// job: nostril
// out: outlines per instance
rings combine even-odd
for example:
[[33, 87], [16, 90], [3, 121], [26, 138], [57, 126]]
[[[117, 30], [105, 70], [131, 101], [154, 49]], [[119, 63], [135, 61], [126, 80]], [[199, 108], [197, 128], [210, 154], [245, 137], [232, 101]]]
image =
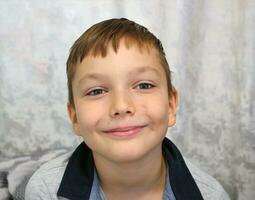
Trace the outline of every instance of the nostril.
[[113, 114], [116, 116], [120, 114], [121, 113], [117, 112]]
[[116, 116], [128, 114], [132, 114], [132, 111], [128, 110], [122, 112], [120, 111], [118, 111], [114, 113], [114, 116]]
[[110, 116], [115, 117], [127, 115], [132, 115], [134, 114], [136, 109], [135, 110], [135, 106], [131, 103], [129, 101], [129, 105], [128, 103], [122, 104], [124, 103], [115, 104], [117, 103], [112, 104], [112, 105], [110, 109]]

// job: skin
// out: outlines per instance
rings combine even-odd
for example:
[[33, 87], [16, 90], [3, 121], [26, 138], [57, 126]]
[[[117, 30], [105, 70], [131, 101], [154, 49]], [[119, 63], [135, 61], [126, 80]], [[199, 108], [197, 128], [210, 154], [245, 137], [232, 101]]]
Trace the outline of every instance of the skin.
[[[162, 66], [160, 65], [158, 53], [154, 48], [141, 51], [134, 45], [127, 49], [122, 41], [116, 54], [110, 46], [106, 57], [99, 56], [95, 57], [89, 56], [85, 57], [81, 63], [77, 64], [77, 70], [73, 82], [73, 91], [75, 108], [70, 104], [68, 104], [68, 111], [75, 133], [83, 138], [87, 145], [92, 149], [93, 155], [101, 186], [108, 199], [112, 200], [117, 199], [162, 199], [165, 183], [166, 167], [161, 147], [168, 128], [175, 124], [175, 119], [177, 103], [177, 92], [175, 89], [172, 96], [168, 96], [166, 76]], [[125, 137], [116, 136], [111, 134], [113, 129], [127, 127], [138, 130], [137, 134]]]

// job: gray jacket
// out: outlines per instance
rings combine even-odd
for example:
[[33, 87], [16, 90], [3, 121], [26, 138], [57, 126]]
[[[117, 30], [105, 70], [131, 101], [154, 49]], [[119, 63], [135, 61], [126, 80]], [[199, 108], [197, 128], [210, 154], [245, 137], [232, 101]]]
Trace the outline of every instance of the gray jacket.
[[[26, 189], [25, 196], [26, 200], [57, 200], [70, 199], [57, 195], [64, 175], [67, 170], [67, 166], [69, 161], [72, 155], [71, 153], [67, 153], [45, 164], [38, 169], [30, 179]], [[219, 183], [213, 178], [196, 167], [192, 164], [185, 158], [185, 163], [195, 182], [201, 194], [203, 199], [208, 200], [228, 200], [230, 199], [227, 194]], [[88, 200], [102, 200], [106, 199], [102, 190], [99, 184], [97, 175], [94, 169], [94, 175], [93, 182], [90, 194]], [[163, 200], [175, 200], [175, 195], [173, 193], [172, 189], [170, 185], [169, 179], [167, 179]], [[194, 198], [190, 198], [190, 200], [195, 200]]]

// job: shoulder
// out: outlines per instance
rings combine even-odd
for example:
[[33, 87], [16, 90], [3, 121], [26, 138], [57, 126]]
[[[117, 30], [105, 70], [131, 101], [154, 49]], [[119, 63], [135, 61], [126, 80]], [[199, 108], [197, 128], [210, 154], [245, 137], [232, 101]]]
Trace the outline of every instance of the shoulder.
[[64, 173], [66, 167], [69, 159], [72, 153], [66, 153], [44, 164], [33, 174], [28, 183], [26, 188], [25, 195], [25, 199], [28, 200], [46, 199], [50, 199], [54, 200], [58, 198], [57, 197], [56, 194]]
[[190, 162], [188, 159], [184, 158], [185, 160], [185, 162], [195, 181], [201, 192], [204, 199], [207, 200], [230, 200], [229, 196], [228, 195], [218, 181], [214, 178], [201, 170]]

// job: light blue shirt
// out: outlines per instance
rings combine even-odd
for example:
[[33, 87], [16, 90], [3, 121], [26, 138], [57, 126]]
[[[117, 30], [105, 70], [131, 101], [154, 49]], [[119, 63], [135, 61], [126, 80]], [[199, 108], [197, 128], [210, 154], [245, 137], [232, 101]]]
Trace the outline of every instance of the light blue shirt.
[[[91, 191], [90, 200], [107, 200], [107, 199], [101, 187], [100, 186], [99, 179], [96, 170], [94, 170], [94, 178], [92, 187]], [[168, 167], [167, 167], [165, 180], [166, 180], [165, 184], [165, 188], [163, 196], [163, 200], [176, 200], [170, 184], [169, 176], [168, 171]]]

